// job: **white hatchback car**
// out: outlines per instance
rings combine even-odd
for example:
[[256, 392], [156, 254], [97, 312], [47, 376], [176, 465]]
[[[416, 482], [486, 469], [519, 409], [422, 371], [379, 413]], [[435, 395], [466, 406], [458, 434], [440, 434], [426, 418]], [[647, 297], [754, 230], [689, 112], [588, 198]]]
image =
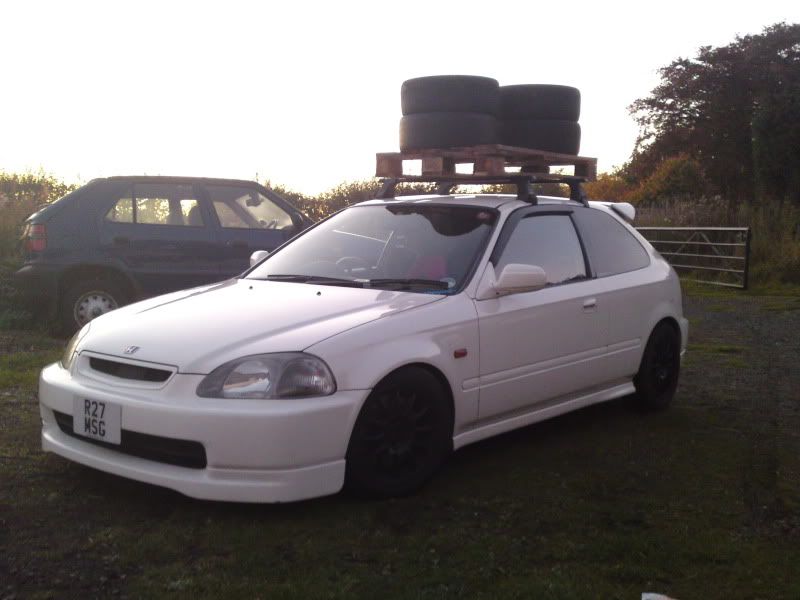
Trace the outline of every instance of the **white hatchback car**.
[[406, 494], [425, 483], [455, 448], [582, 407], [634, 393], [645, 407], [666, 407], [675, 392], [688, 326], [682, 314], [681, 286], [673, 269], [620, 215], [632, 213], [632, 207], [540, 197], [535, 204], [511, 195], [445, 195], [367, 201], [343, 210], [296, 237], [237, 279], [155, 298], [122, 308], [89, 322], [69, 343], [61, 361], [42, 370], [39, 389], [43, 448], [93, 468], [170, 488], [196, 498], [252, 502], [292, 501], [339, 492], [343, 485], [375, 495]]

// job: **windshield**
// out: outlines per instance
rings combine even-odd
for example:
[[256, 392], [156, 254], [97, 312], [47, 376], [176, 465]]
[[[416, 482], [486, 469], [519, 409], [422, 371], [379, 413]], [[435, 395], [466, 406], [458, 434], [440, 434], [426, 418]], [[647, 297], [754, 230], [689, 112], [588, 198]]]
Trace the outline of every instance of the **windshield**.
[[395, 204], [352, 207], [331, 217], [281, 249], [248, 274], [248, 279], [265, 279], [405, 290], [447, 294], [458, 292], [471, 274], [473, 265], [484, 248], [496, 219], [496, 212], [483, 208], [457, 206]]

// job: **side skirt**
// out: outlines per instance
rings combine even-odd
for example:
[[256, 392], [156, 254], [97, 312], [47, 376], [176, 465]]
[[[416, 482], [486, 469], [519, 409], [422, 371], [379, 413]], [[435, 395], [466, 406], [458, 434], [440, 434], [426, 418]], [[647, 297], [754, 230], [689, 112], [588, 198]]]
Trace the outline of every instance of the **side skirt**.
[[618, 398], [636, 392], [633, 382], [629, 380], [603, 389], [592, 391], [581, 395], [558, 399], [554, 402], [544, 407], [536, 407], [521, 413], [517, 412], [487, 421], [475, 423], [473, 427], [454, 436], [453, 443], [454, 450], [483, 439], [561, 415], [588, 406]]

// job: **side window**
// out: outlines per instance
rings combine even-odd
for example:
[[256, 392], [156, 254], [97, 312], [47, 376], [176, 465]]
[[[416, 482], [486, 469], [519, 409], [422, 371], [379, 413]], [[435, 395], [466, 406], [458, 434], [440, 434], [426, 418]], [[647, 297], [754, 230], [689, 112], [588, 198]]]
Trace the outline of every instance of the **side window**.
[[122, 223], [133, 223], [133, 200], [128, 193], [128, 197], [120, 198], [111, 208], [106, 215], [106, 219], [113, 222]]
[[223, 201], [215, 200], [213, 203], [214, 209], [223, 228], [248, 228], [247, 222], [235, 212], [233, 208]]
[[106, 215], [106, 219], [114, 222], [156, 225], [185, 226], [203, 227], [204, 223], [198, 200], [194, 196], [192, 185], [156, 184], [135, 184], [131, 193], [119, 199]]
[[223, 228], [254, 229], [269, 229], [282, 230], [294, 228], [291, 216], [267, 197], [253, 189], [232, 186], [210, 185], [208, 189], [214, 209]]
[[156, 184], [134, 184], [135, 210], [134, 221], [141, 224], [180, 226], [203, 226], [203, 219], [198, 200], [195, 197], [192, 185]]
[[575, 210], [574, 214], [586, 245], [589, 259], [596, 276], [600, 277], [618, 274], [636, 270], [647, 266], [651, 263], [648, 254], [636, 238], [620, 223], [616, 219], [600, 210], [592, 208], [583, 208]]
[[495, 269], [499, 273], [505, 265], [515, 263], [540, 266], [546, 272], [548, 284], [557, 284], [585, 277], [586, 273], [584, 259], [580, 243], [569, 215], [545, 215], [537, 216], [533, 214], [520, 219], [503, 250]]

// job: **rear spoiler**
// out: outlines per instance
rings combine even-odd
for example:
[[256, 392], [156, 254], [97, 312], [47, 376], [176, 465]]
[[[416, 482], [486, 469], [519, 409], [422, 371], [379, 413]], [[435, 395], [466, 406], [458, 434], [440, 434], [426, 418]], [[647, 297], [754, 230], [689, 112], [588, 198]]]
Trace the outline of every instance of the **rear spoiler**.
[[609, 208], [629, 223], [633, 223], [636, 215], [636, 209], [631, 203], [625, 202], [614, 202], [600, 201], [597, 203]]

